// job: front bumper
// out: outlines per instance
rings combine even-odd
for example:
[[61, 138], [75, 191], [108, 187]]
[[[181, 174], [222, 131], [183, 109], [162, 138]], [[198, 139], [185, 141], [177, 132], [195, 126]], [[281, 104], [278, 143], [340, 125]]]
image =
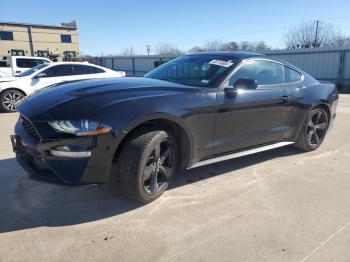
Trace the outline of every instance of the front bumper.
[[[27, 172], [33, 175], [56, 181], [60, 181], [69, 184], [92, 183], [109, 183], [113, 158], [118, 142], [118, 137], [113, 133], [98, 136], [80, 137], [57, 139], [38, 139], [30, 135], [23, 126], [21, 121], [17, 121], [15, 129], [15, 135], [11, 136], [12, 145], [18, 162]], [[50, 150], [58, 146], [64, 146], [66, 145], [75, 145], [84, 146], [89, 149], [91, 155], [87, 157], [78, 157], [56, 156], [50, 155]]]

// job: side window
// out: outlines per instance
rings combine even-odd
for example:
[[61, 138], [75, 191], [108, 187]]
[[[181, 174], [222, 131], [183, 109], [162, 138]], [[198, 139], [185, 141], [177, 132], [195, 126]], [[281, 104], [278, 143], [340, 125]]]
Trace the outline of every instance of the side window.
[[46, 60], [38, 59], [36, 59], [37, 64], [40, 65], [38, 64], [48, 63]]
[[8, 61], [2, 60], [0, 60], [0, 67], [10, 67], [10, 65], [6, 62]]
[[17, 67], [22, 68], [31, 68], [36, 66], [37, 64], [37, 63], [36, 59], [19, 58], [17, 60], [16, 58], [16, 63]]
[[104, 73], [105, 71], [99, 68], [91, 66], [85, 65], [73, 65], [74, 74], [78, 75], [91, 74]]
[[54, 66], [47, 69], [42, 72], [46, 74], [46, 77], [54, 77], [67, 76], [72, 75], [74, 74], [72, 69], [72, 65], [56, 65], [58, 66]]
[[302, 76], [303, 75], [298, 72], [294, 70], [287, 67], [284, 67], [285, 73], [285, 82], [288, 83], [296, 82], [301, 81], [302, 77]]
[[254, 61], [249, 61], [242, 65], [234, 74], [229, 81], [229, 85], [232, 86], [237, 80], [241, 78], [257, 80], [256, 81], [258, 85], [263, 85], [280, 84], [284, 83], [284, 78], [283, 67], [281, 64], [263, 60], [252, 60]]

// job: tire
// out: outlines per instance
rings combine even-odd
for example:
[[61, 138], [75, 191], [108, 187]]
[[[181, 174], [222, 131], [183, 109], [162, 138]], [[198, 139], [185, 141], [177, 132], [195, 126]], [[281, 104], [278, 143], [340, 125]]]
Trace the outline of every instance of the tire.
[[3, 91], [0, 96], [0, 109], [4, 112], [10, 113], [11, 112], [16, 112], [15, 103], [16, 103], [26, 95], [22, 92], [18, 90], [14, 89], [9, 89]]
[[304, 123], [297, 140], [295, 144], [297, 148], [307, 152], [315, 150], [321, 145], [326, 135], [329, 123], [329, 119], [328, 115], [324, 109], [320, 108], [315, 108], [310, 111], [306, 120]]
[[167, 188], [176, 168], [176, 145], [175, 140], [171, 134], [165, 131], [146, 131], [130, 138], [124, 145], [117, 159], [116, 168], [115, 181], [123, 194], [128, 197], [145, 204], [157, 199]]

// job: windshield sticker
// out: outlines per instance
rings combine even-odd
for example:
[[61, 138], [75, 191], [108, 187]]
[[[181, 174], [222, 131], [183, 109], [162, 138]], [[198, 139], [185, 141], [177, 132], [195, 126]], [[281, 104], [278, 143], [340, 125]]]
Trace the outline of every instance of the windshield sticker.
[[209, 80], [204, 79], [200, 81], [202, 82], [200, 83], [208, 84], [209, 82]]
[[211, 64], [225, 67], [229, 67], [233, 65], [232, 60], [227, 61], [219, 60], [213, 60], [208, 63]]

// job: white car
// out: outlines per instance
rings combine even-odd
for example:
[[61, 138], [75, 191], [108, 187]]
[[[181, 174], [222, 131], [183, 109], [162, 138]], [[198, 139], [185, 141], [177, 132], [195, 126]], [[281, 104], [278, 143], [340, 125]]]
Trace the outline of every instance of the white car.
[[89, 63], [65, 62], [58, 62], [56, 63], [46, 63], [38, 65], [37, 66], [27, 70], [20, 74], [14, 77], [0, 77], [0, 110], [7, 112], [12, 112], [16, 111], [15, 106], [16, 102], [23, 98], [23, 97], [32, 93], [44, 87], [55, 84], [67, 81], [82, 80], [86, 79], [114, 77], [124, 77], [126, 72], [120, 71], [116, 71]]
[[49, 59], [41, 57], [37, 57], [17, 56], [11, 56], [4, 60], [0, 60], [0, 77], [14, 76], [19, 74], [23, 72], [40, 64], [47, 63], [53, 63]]

